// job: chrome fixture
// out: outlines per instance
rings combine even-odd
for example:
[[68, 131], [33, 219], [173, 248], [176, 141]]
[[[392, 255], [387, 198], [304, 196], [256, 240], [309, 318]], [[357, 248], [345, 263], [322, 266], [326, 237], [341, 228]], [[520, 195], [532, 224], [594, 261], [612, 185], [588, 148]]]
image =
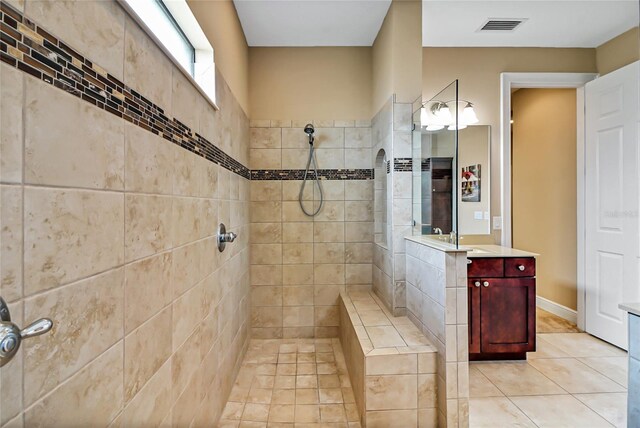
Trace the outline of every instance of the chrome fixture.
[[449, 235], [449, 243], [452, 244], [457, 244], [457, 235], [456, 231], [451, 231]]
[[233, 232], [226, 232], [226, 226], [221, 222], [218, 227], [217, 234], [217, 245], [220, 252], [224, 251], [227, 242], [232, 243], [236, 239], [238, 235]]
[[50, 319], [44, 318], [37, 320], [21, 330], [15, 323], [11, 322], [10, 312], [6, 303], [2, 297], [0, 297], [0, 367], [6, 365], [18, 351], [22, 340], [41, 335], [51, 330], [53, 323]]
[[433, 233], [439, 235], [443, 235], [443, 233], [442, 229], [438, 227], [434, 227], [433, 229]]
[[[314, 140], [315, 142], [314, 133], [314, 126], [310, 123], [303, 128], [308, 137], [309, 147], [309, 155], [307, 164], [299, 194], [299, 204], [304, 214], [310, 217], [317, 215], [321, 209], [324, 201], [323, 192], [318, 173], [317, 161], [315, 155]], [[305, 209], [303, 202], [303, 196], [305, 187], [312, 163], [313, 163], [313, 173], [314, 175], [313, 180], [319, 190], [319, 194], [320, 198], [318, 207], [310, 212]], [[312, 205], [314, 202], [312, 199]]]

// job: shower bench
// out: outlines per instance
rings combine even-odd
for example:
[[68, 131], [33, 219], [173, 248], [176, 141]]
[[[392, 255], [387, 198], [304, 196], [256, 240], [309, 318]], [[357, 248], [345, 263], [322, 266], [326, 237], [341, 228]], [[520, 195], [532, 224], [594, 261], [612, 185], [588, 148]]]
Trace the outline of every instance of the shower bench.
[[339, 306], [340, 312], [340, 338], [362, 425], [367, 428], [384, 427], [402, 427], [437, 426], [436, 366], [437, 351], [423, 334], [406, 316], [394, 317], [373, 292], [343, 292], [340, 296]]

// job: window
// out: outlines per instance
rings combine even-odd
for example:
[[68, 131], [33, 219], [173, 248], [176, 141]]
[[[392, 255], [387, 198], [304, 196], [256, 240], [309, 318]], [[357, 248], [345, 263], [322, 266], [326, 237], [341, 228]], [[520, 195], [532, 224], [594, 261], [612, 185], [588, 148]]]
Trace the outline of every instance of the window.
[[183, 71], [216, 108], [215, 85], [215, 69], [213, 49], [185, 0], [119, 0], [122, 4], [163, 50]]

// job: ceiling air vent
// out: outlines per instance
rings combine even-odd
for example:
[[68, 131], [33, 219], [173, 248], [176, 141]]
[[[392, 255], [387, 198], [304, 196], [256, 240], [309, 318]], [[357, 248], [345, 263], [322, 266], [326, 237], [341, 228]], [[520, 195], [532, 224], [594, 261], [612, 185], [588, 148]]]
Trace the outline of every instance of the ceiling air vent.
[[513, 31], [521, 24], [526, 20], [524, 19], [504, 19], [506, 18], [498, 19], [493, 18], [486, 21], [481, 27], [479, 31]]

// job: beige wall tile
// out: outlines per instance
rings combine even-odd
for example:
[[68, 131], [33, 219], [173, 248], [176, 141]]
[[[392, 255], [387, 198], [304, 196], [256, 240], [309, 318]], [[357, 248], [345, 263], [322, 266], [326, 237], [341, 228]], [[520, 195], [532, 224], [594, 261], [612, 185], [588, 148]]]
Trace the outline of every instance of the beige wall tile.
[[368, 169], [372, 168], [371, 150], [367, 148], [363, 149], [345, 149], [345, 159], [344, 164], [345, 168], [352, 169]]
[[365, 384], [366, 404], [367, 410], [385, 410], [408, 409], [417, 409], [417, 379], [415, 375], [381, 375], [379, 376], [366, 376]]
[[315, 306], [315, 325], [327, 327], [332, 326], [339, 326], [340, 324], [338, 306]]
[[38, 402], [25, 413], [25, 426], [36, 427], [63, 426], [72, 426], [76, 425], [85, 426], [96, 425], [106, 426], [117, 415], [123, 404], [123, 379], [122, 375], [123, 355], [122, 341], [114, 346], [82, 369], [53, 393]]
[[[345, 182], [340, 180], [322, 180], [321, 183], [322, 187], [322, 191], [324, 200], [330, 200], [343, 201], [345, 198]], [[317, 187], [318, 186], [314, 186], [314, 199], [319, 201], [320, 197], [320, 193]]]
[[251, 193], [250, 195], [251, 201], [281, 201], [282, 195], [282, 191], [283, 183], [280, 181], [264, 180], [266, 181], [251, 181], [250, 184]]
[[124, 401], [128, 403], [171, 356], [172, 324], [172, 317], [171, 308], [169, 305], [161, 312], [142, 325], [126, 337], [124, 341]]
[[304, 124], [300, 123], [301, 126], [296, 127], [292, 128], [288, 128], [282, 129], [282, 147], [289, 149], [307, 149], [308, 152], [308, 139], [306, 135], [303, 130]]
[[217, 198], [218, 194], [218, 182], [219, 166], [203, 158], [201, 158], [196, 160], [196, 168], [200, 168], [201, 172], [197, 175], [200, 179], [199, 190], [200, 188], [199, 196], [210, 198]]
[[174, 153], [170, 143], [158, 136], [132, 124], [125, 124], [125, 146], [126, 150], [125, 163], [125, 190], [135, 192], [172, 194], [173, 177], [172, 177]]
[[18, 186], [12, 186], [2, 185], [0, 188], [0, 235], [1, 239], [0, 248], [0, 291], [3, 297], [7, 302], [11, 302], [21, 298], [23, 293], [22, 286], [22, 275], [23, 269], [22, 265], [23, 241], [22, 189]]
[[282, 280], [283, 284], [288, 285], [314, 285], [314, 265], [286, 265], [282, 267]]
[[169, 251], [125, 266], [125, 275], [124, 296], [125, 300], [124, 317], [125, 332], [130, 332], [171, 302], [173, 295], [171, 284], [171, 275], [173, 258]]
[[346, 274], [345, 278], [346, 284], [371, 284], [373, 280], [372, 271], [372, 264], [346, 264]]
[[288, 148], [282, 148], [282, 169], [305, 169], [308, 161], [309, 153], [309, 149], [307, 148], [298, 149]]
[[[283, 191], [282, 198], [283, 201], [298, 201], [301, 187], [303, 183], [302, 180], [287, 180], [282, 182], [282, 187]], [[307, 201], [313, 199], [314, 188], [317, 186], [310, 181], [307, 181], [303, 193], [303, 201]]]
[[127, 16], [124, 43], [124, 79], [127, 84], [164, 109], [167, 115], [172, 114], [171, 110], [172, 64], [168, 58], [163, 54], [157, 46], [132, 19]]
[[345, 242], [366, 242], [368, 243], [373, 242], [373, 222], [350, 222], [345, 230]]
[[[282, 201], [282, 222], [312, 222], [316, 217], [310, 217], [304, 214], [302, 210], [298, 201]], [[308, 211], [315, 208], [315, 204], [311, 202], [305, 202], [305, 206]]]
[[345, 237], [345, 224], [341, 222], [318, 222], [314, 221], [313, 225], [314, 233], [314, 242], [318, 243], [321, 242], [343, 242]]
[[314, 267], [314, 284], [345, 284], [345, 264], [315, 264]]
[[283, 306], [283, 287], [279, 286], [252, 286], [251, 291], [251, 306]]
[[282, 218], [282, 202], [278, 201], [269, 201], [265, 202], [251, 202], [250, 208], [251, 218], [251, 223], [274, 222], [280, 222]]
[[371, 201], [345, 201], [345, 221], [368, 222], [373, 221], [373, 205]]
[[319, 148], [315, 151], [317, 160], [318, 168], [323, 169], [340, 169], [345, 168], [344, 158], [345, 154], [345, 150], [343, 149]]
[[[127, 261], [139, 259], [170, 248], [173, 241], [173, 230], [181, 231], [181, 227], [184, 223], [184, 217], [179, 216], [183, 214], [188, 217], [186, 212], [189, 208], [185, 201], [180, 201], [176, 199], [173, 205], [171, 197], [136, 195], [127, 194], [125, 198], [125, 257]], [[175, 205], [175, 218], [171, 206]], [[179, 224], [173, 222], [174, 217]]]
[[201, 158], [194, 154], [177, 146], [173, 145], [170, 147], [173, 152], [173, 194], [180, 196], [196, 196], [200, 195], [200, 186], [203, 182], [204, 169], [200, 166]]
[[315, 134], [315, 144], [318, 148], [325, 149], [340, 149], [344, 148], [345, 134], [343, 128], [337, 128], [323, 127], [319, 125], [316, 125]]
[[282, 232], [282, 223], [254, 223], [250, 225], [250, 242], [258, 244], [259, 243], [278, 243], [283, 242]]
[[185, 390], [189, 388], [189, 384], [193, 375], [197, 372], [200, 364], [200, 349], [201, 329], [199, 328], [191, 332], [188, 337], [183, 337], [183, 341], [172, 355], [171, 360], [172, 390], [172, 395], [174, 402], [183, 394]]
[[354, 148], [358, 149], [369, 148], [371, 147], [371, 128], [367, 127], [363, 127], [359, 128], [345, 128], [345, 148]]
[[317, 243], [313, 245], [313, 262], [317, 264], [332, 263], [344, 263], [345, 255], [345, 248], [343, 243]]
[[25, 188], [24, 199], [25, 231], [24, 230], [25, 250], [24, 258], [25, 294], [27, 295], [79, 279], [95, 273], [100, 272], [122, 263], [124, 258], [123, 250], [124, 246], [123, 225], [124, 199], [122, 194], [85, 191]]
[[164, 364], [142, 388], [139, 392], [130, 402], [123, 411], [122, 422], [123, 426], [134, 426], [142, 423], [157, 426], [161, 426], [162, 421], [166, 418], [170, 411], [171, 403], [171, 365], [169, 361]]
[[249, 153], [249, 169], [279, 169], [284, 168], [283, 163], [283, 156], [280, 148], [276, 149], [251, 149]]
[[283, 324], [283, 309], [280, 307], [256, 307], [252, 308], [251, 315], [251, 323], [252, 327], [258, 327], [262, 328], [269, 327], [281, 327]]
[[287, 223], [283, 223], [283, 242], [288, 243], [309, 243], [314, 241], [314, 236], [313, 231], [314, 227], [314, 223], [306, 222], [289, 222]]
[[338, 304], [338, 297], [340, 292], [344, 287], [341, 285], [330, 285], [325, 284], [321, 285], [314, 285], [314, 304], [317, 306], [334, 306]]
[[346, 263], [372, 263], [373, 257], [373, 244], [369, 243], [345, 243], [345, 259]]
[[323, 222], [329, 221], [330, 222], [340, 222], [344, 221], [345, 217], [345, 202], [341, 201], [326, 201], [320, 211], [316, 217], [314, 217], [314, 221]]
[[[283, 265], [252, 265], [250, 271], [251, 285], [283, 285]], [[287, 266], [284, 268], [290, 268], [293, 266]]]
[[173, 297], [176, 298], [194, 286], [202, 277], [201, 267], [202, 249], [200, 241], [185, 246], [177, 248], [172, 251], [172, 255], [171, 282], [173, 290]]
[[313, 244], [309, 243], [303, 243], [299, 244], [295, 243], [288, 243], [283, 245], [282, 252], [282, 260], [283, 264], [304, 264], [313, 263], [314, 259], [314, 248]]
[[172, 80], [171, 109], [172, 115], [182, 123], [193, 131], [199, 130], [199, 116], [193, 113], [193, 109], [199, 95], [197, 90], [194, 86], [185, 76], [181, 70], [172, 69]]
[[252, 244], [250, 252], [251, 262], [253, 264], [282, 264], [283, 256], [283, 248], [282, 244]]
[[198, 324], [204, 317], [202, 301], [204, 296], [204, 289], [201, 283], [192, 288], [174, 301], [172, 305], [173, 340], [172, 341], [174, 350], [181, 346], [184, 341], [191, 335]]
[[119, 190], [124, 189], [124, 121], [88, 103], [79, 103], [75, 97], [48, 84], [32, 79], [27, 79], [25, 87], [25, 183]]
[[406, 374], [417, 374], [417, 354], [402, 354], [400, 355], [389, 355], [367, 356], [366, 359], [366, 375], [383, 375]]
[[282, 308], [283, 314], [283, 327], [293, 327], [314, 326], [314, 308], [307, 306], [288, 306]]
[[345, 200], [352, 200], [350, 201], [362, 200], [369, 201], [373, 200], [373, 180], [352, 180], [345, 182]]
[[314, 306], [314, 292], [313, 287], [305, 286], [284, 286], [283, 289], [283, 302], [284, 306]]
[[124, 269], [117, 269], [46, 293], [25, 301], [25, 320], [31, 321], [47, 315], [55, 324], [50, 332], [32, 341], [27, 341], [23, 344], [25, 353], [24, 368], [24, 393], [25, 405], [30, 405], [80, 369], [98, 355], [110, 347], [123, 336], [123, 295]]
[[277, 149], [282, 147], [282, 133], [280, 128], [250, 128], [250, 139], [249, 144], [251, 149]]
[[118, 79], [122, 79], [123, 73], [123, 48], [125, 12], [118, 4], [109, 2], [85, 2], [77, 3], [73, 2], [39, 1], [27, 5], [25, 12], [28, 17], [56, 36], [72, 45], [80, 53], [100, 60], [99, 64]]
[[23, 73], [3, 62], [0, 66], [1, 77], [0, 82], [0, 181], [16, 183], [21, 182], [22, 178], [23, 152], [23, 92]]
[[366, 423], [368, 428], [383, 428], [393, 426], [397, 424], [404, 427], [412, 427], [417, 426], [417, 410], [391, 410], [389, 411], [366, 411]]

